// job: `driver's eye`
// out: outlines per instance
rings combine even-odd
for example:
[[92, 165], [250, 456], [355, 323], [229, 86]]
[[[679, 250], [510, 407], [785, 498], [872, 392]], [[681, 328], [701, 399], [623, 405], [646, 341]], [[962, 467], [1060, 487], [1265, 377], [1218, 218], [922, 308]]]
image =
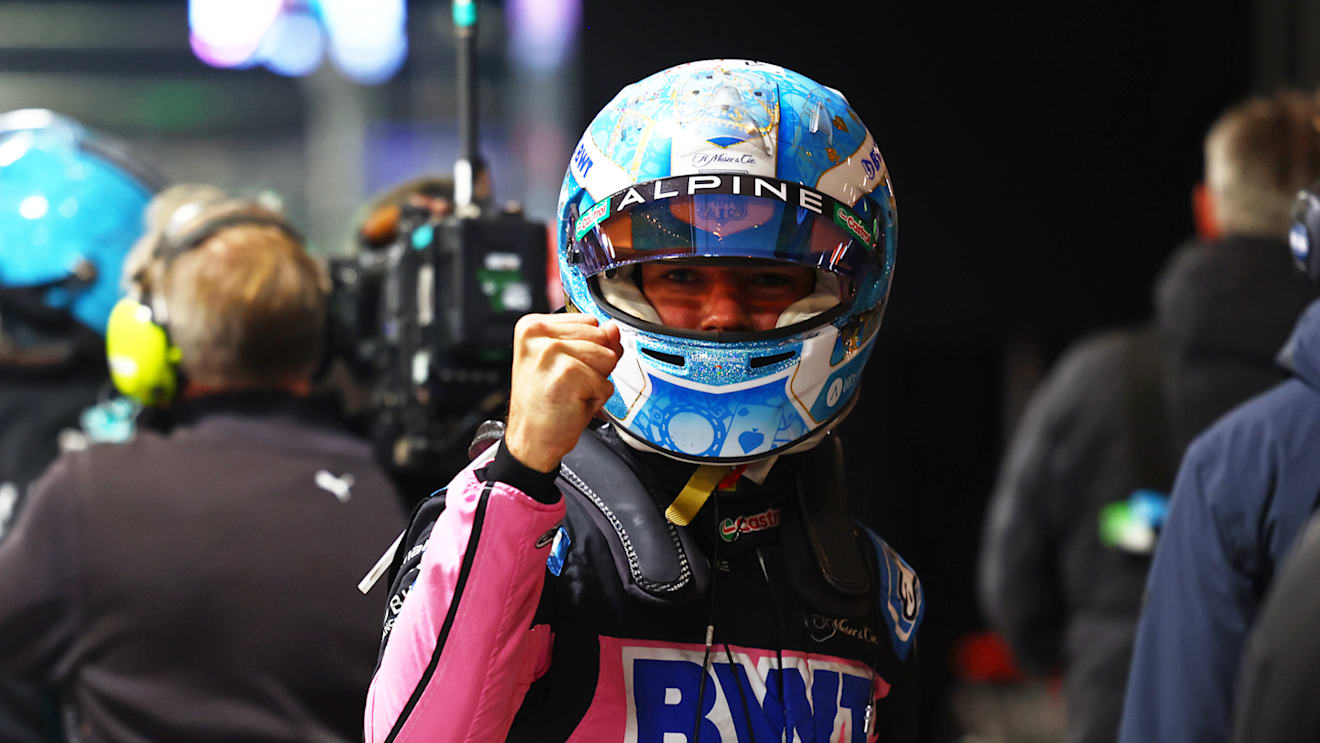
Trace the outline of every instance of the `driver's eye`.
[[697, 280], [696, 272], [688, 269], [675, 269], [662, 274], [661, 279], [668, 282], [680, 284], [690, 284]]
[[753, 278], [753, 283], [759, 286], [766, 287], [780, 287], [790, 285], [792, 282], [788, 276], [778, 273], [768, 272], [757, 274]]

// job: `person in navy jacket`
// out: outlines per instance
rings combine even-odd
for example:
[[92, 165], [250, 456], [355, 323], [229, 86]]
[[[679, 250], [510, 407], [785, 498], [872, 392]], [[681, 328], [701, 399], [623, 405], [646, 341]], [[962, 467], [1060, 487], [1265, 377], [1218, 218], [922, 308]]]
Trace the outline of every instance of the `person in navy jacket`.
[[1281, 364], [1293, 374], [1290, 379], [1235, 409], [1198, 438], [1188, 449], [1175, 483], [1171, 508], [1152, 566], [1129, 677], [1119, 743], [1215, 742], [1228, 740], [1234, 688], [1243, 646], [1276, 569], [1300, 536], [1320, 497], [1320, 350], [1320, 300], [1307, 307], [1279, 358]]

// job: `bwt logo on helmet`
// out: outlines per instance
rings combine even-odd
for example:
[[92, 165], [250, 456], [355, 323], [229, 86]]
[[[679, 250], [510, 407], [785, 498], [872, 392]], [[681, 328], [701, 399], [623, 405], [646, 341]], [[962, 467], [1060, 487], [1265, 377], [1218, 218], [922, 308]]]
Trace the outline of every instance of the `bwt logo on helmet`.
[[580, 143], [576, 149], [572, 157], [572, 167], [576, 170], [579, 177], [585, 179], [594, 164], [588, 152], [585, 144]]
[[726, 518], [721, 522], [719, 531], [721, 538], [728, 542], [736, 541], [743, 534], [758, 532], [777, 527], [780, 523], [780, 510], [775, 507], [763, 512], [734, 518]]
[[865, 720], [873, 689], [881, 697], [886, 696], [889, 686], [883, 679], [874, 679], [865, 668], [812, 659], [808, 666], [805, 658], [784, 658], [785, 667], [780, 670], [773, 655], [755, 661], [743, 652], [734, 652], [735, 663], [712, 662], [702, 693], [701, 653], [693, 652], [694, 659], [630, 658], [625, 648], [625, 675], [631, 679], [625, 740], [640, 743], [663, 743], [670, 740], [691, 740], [696, 725], [696, 740], [707, 742], [778, 741], [782, 740], [854, 743], [866, 742]]

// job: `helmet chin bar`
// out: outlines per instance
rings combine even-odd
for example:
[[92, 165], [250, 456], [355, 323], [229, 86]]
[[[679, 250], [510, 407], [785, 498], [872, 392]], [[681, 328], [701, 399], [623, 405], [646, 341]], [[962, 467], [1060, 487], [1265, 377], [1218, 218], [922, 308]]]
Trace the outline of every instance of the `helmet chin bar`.
[[641, 452], [658, 454], [670, 459], [690, 464], [705, 465], [722, 465], [735, 466], [745, 464], [752, 464], [807, 451], [815, 447], [835, 428], [842, 423], [855, 407], [860, 391], [853, 394], [847, 403], [829, 420], [819, 428], [779, 449], [752, 456], [739, 458], [701, 458], [691, 457], [659, 447], [632, 434], [622, 423], [610, 416], [611, 421], [621, 440], [631, 448]]
[[[601, 296], [609, 308], [620, 311], [636, 319], [666, 328], [656, 309], [646, 298], [635, 277], [635, 272], [640, 263], [619, 267], [610, 277], [605, 271], [595, 277]], [[823, 314], [840, 305], [840, 289], [838, 275], [816, 268], [814, 289], [810, 294], [792, 303], [782, 311], [776, 322], [776, 329], [792, 326]]]

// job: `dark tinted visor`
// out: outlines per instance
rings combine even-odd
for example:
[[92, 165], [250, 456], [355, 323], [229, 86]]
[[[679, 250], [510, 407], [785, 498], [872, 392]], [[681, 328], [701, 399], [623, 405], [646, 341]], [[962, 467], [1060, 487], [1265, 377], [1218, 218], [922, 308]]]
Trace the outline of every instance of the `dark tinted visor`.
[[826, 270], [850, 279], [858, 278], [879, 262], [874, 248], [879, 230], [873, 220], [867, 220], [850, 207], [822, 193], [794, 183], [740, 174], [712, 174], [662, 179], [635, 186], [599, 201], [582, 212], [574, 229], [575, 245], [588, 277], [613, 268], [646, 261], [682, 257], [745, 258], [781, 261]]

